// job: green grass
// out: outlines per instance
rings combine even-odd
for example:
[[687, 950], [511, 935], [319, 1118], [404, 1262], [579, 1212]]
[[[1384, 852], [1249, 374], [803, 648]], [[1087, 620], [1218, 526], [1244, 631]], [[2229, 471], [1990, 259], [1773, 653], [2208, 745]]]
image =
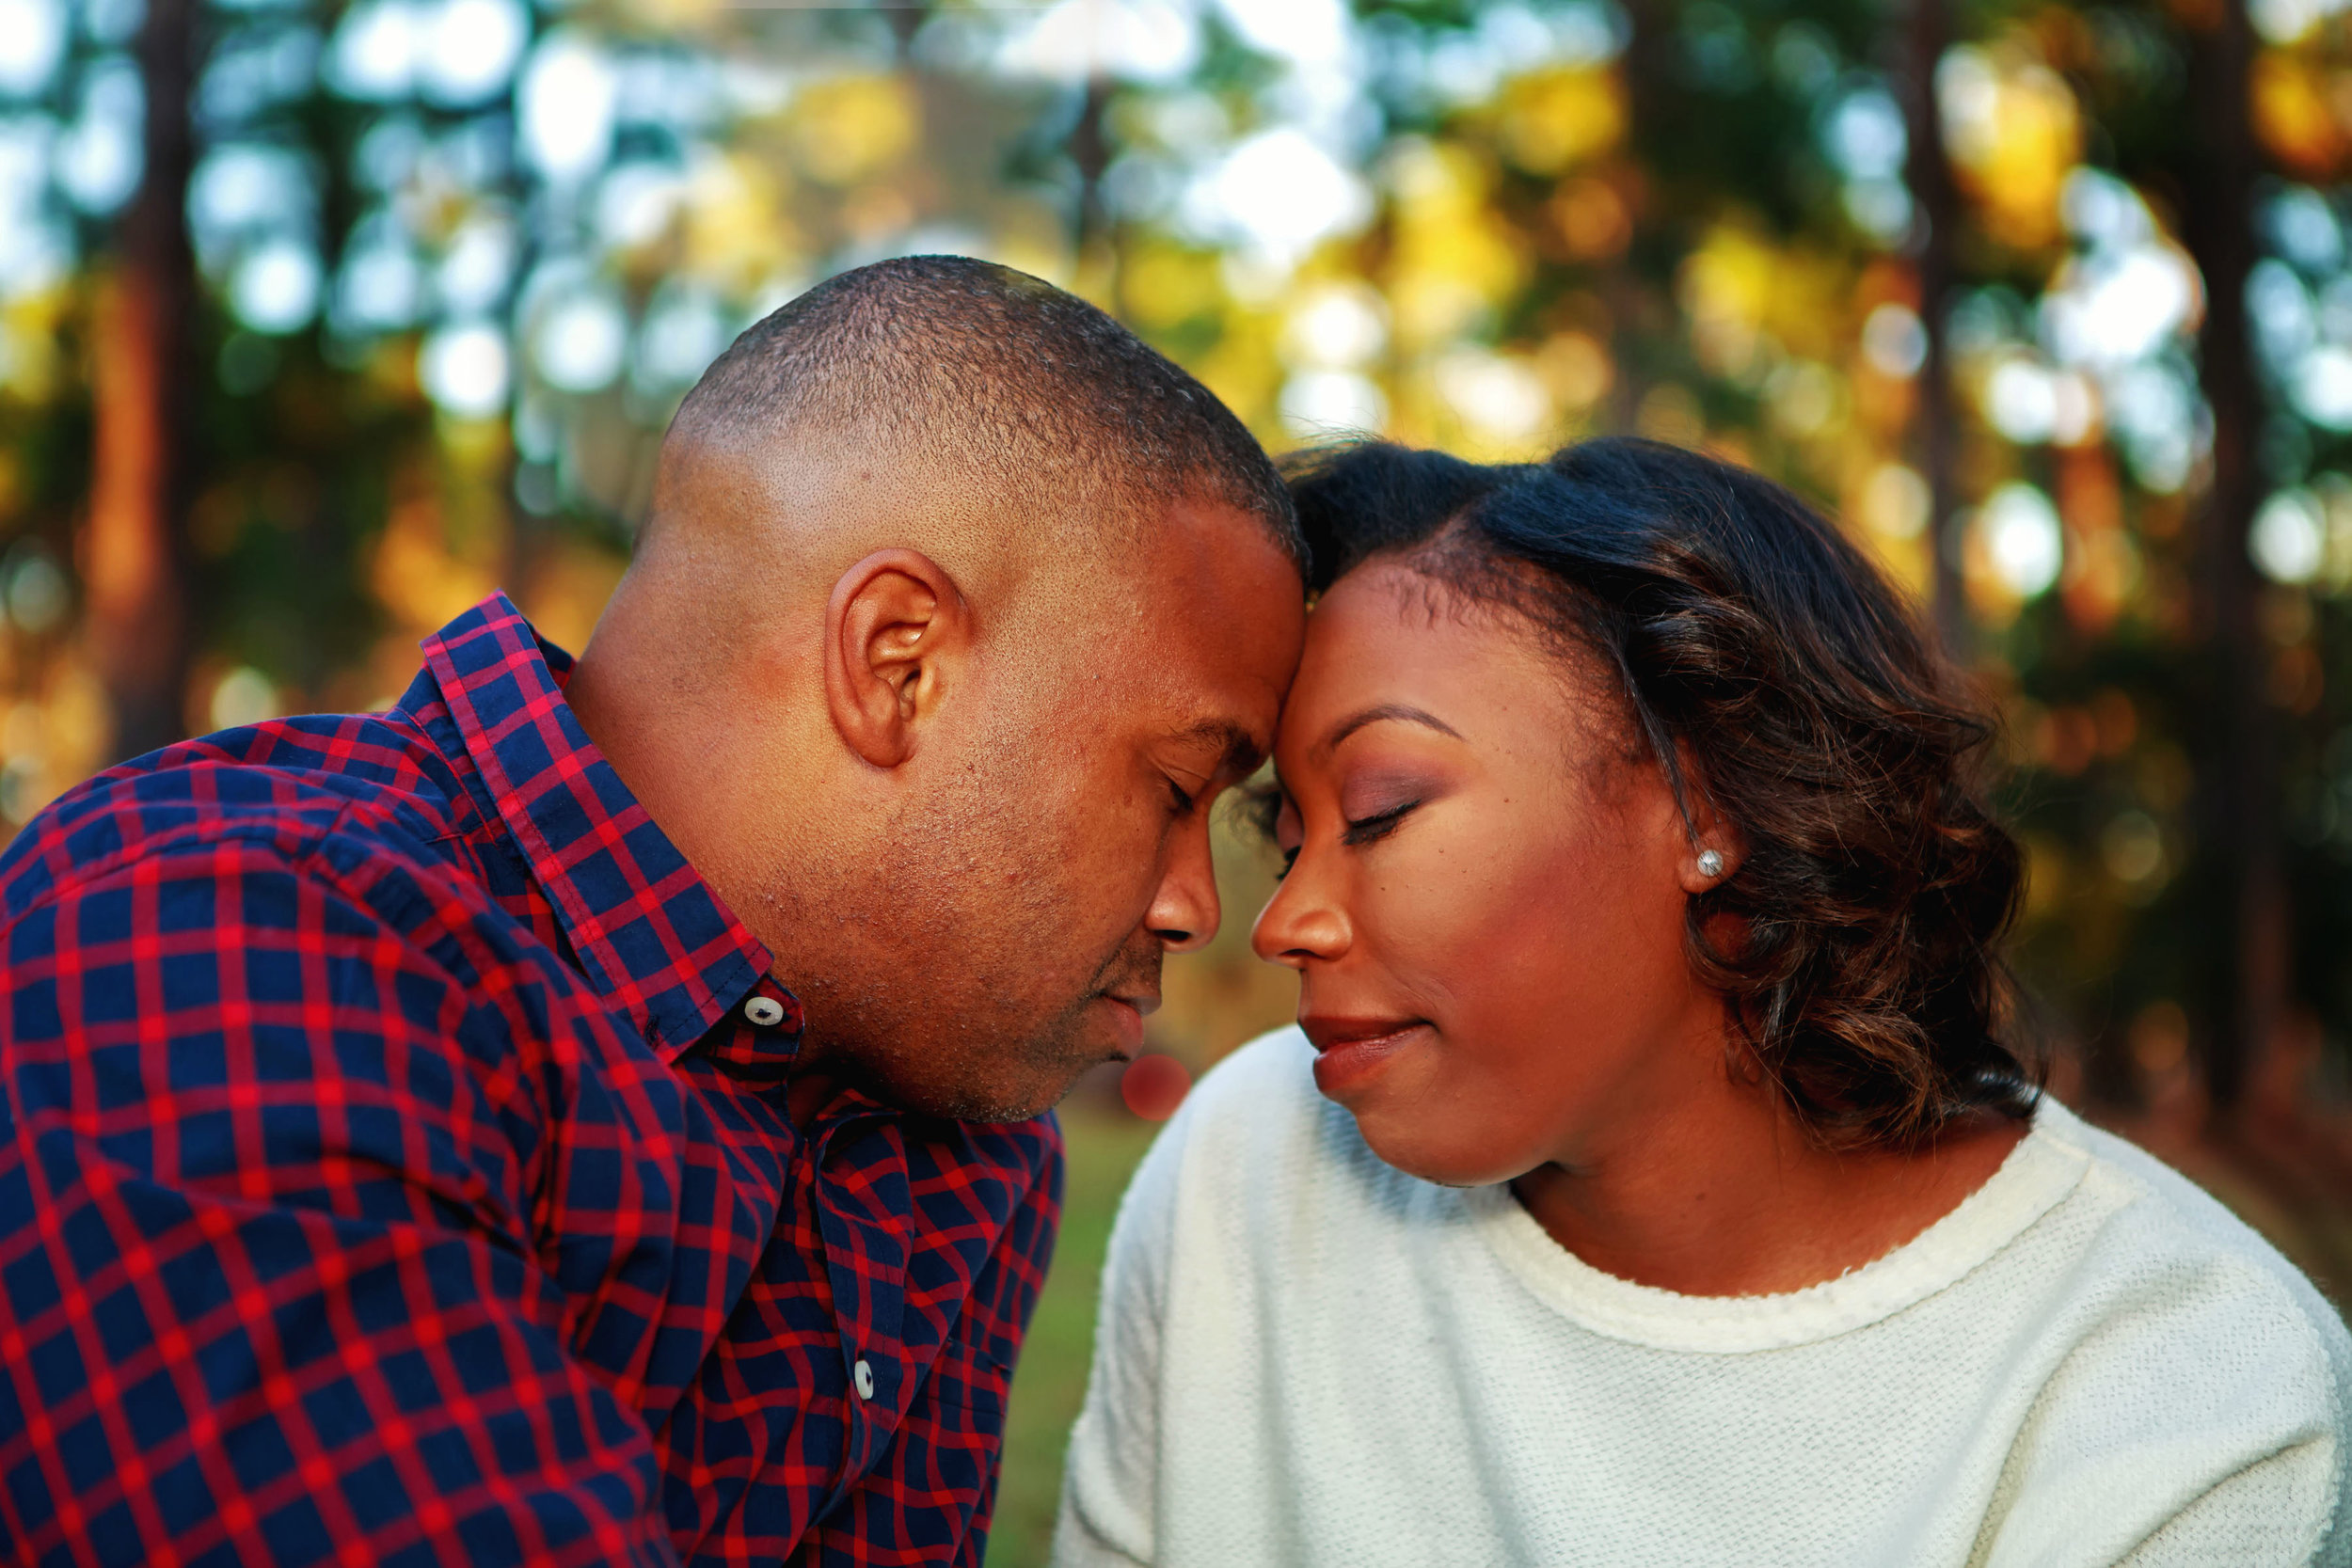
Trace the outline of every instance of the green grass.
[[1091, 1355], [1100, 1275], [1120, 1196], [1158, 1127], [1114, 1111], [1081, 1104], [1074, 1099], [1061, 1110], [1069, 1162], [1063, 1215], [1056, 1254], [1011, 1383], [1002, 1473], [987, 1559], [989, 1568], [1036, 1568], [1047, 1560], [1068, 1433], [1083, 1401]]

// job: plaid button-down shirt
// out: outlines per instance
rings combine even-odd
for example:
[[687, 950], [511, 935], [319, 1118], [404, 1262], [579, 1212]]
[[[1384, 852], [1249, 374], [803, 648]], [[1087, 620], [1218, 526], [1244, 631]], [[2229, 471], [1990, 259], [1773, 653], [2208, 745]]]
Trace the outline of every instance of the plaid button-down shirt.
[[562, 695], [568, 661], [496, 596], [428, 641], [424, 672], [389, 714], [281, 721], [191, 742], [102, 774], [36, 818], [0, 863], [0, 1559], [46, 1563], [977, 1563], [992, 1503], [1007, 1380], [1052, 1247], [1062, 1168], [1056, 1125], [977, 1126], [914, 1117], [845, 1090], [799, 1129], [783, 1103], [802, 1016], [761, 946], [700, 879], [585, 736]]

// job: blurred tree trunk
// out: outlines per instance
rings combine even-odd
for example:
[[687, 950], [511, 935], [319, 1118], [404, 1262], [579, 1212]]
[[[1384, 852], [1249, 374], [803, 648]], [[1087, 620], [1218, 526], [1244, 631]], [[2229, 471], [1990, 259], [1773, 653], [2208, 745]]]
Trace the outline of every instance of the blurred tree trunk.
[[1088, 77], [1077, 119], [1066, 145], [1079, 182], [1072, 229], [1077, 292], [1111, 309], [1117, 281], [1118, 255], [1102, 187], [1111, 150], [1104, 121], [1114, 86], [1110, 79], [1099, 71]]
[[[1653, 379], [1644, 342], [1645, 247], [1659, 243], [1661, 206], [1648, 157], [1642, 158], [1640, 198], [1632, 212], [1633, 237], [1607, 265], [1598, 290], [1610, 318], [1609, 357], [1614, 369], [1606, 407], [1607, 434], [1635, 435], [1640, 407]], [[1620, 61], [1627, 108], [1628, 153], [1642, 150], [1643, 134], [1649, 128], [1671, 122], [1666, 86], [1671, 73], [1675, 15], [1669, 0], [1625, 0], [1624, 10], [1629, 29]]]
[[893, 34], [897, 55], [901, 65], [913, 65], [913, 41], [930, 14], [927, 0], [885, 0], [881, 8]]
[[2278, 739], [2259, 615], [2260, 584], [2246, 543], [2261, 485], [2253, 448], [2262, 410], [2249, 338], [2245, 295], [2253, 258], [2251, 198], [2258, 169], [2249, 105], [2252, 40], [2244, 0], [2221, 0], [2189, 39], [2187, 88], [2195, 127], [2187, 153], [2183, 236], [2201, 272], [2208, 298], [2200, 345], [2203, 388], [2213, 415], [2213, 465], [2197, 542], [2206, 687], [2197, 769], [2200, 877], [2217, 925], [2201, 1028], [2201, 1065], [2213, 1103], [2224, 1108], [2235, 1101], [2286, 1009], [2291, 943], [2280, 835]]
[[100, 293], [93, 340], [94, 466], [83, 568], [87, 595], [85, 636], [113, 709], [115, 756], [132, 756], [176, 739], [183, 733], [191, 646], [185, 519], [190, 499], [191, 321], [197, 303], [195, 266], [184, 214], [194, 148], [189, 104], [196, 62], [199, 0], [150, 0], [137, 49], [146, 93], [143, 181], [120, 222], [115, 263]]
[[1909, 0], [1898, 65], [1908, 141], [1906, 179], [1915, 204], [1914, 226], [1920, 317], [1928, 344], [1917, 381], [1917, 451], [1930, 497], [1928, 537], [1931, 555], [1931, 614], [1947, 653], [1963, 660], [1969, 653], [1968, 626], [1960, 569], [1956, 484], [1956, 431], [1945, 321], [1955, 277], [1955, 239], [1960, 219], [1958, 193], [1945, 148], [1935, 89], [1935, 71], [1951, 40], [1947, 0]]

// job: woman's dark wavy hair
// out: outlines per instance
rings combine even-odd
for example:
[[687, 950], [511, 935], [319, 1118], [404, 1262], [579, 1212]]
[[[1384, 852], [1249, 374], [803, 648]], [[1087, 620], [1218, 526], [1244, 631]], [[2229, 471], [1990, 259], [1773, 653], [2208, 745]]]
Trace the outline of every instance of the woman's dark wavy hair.
[[[2004, 1040], [2011, 992], [1997, 948], [2017, 910], [2022, 878], [2018, 848], [1989, 811], [1979, 777], [1993, 729], [1873, 563], [1791, 493], [1751, 473], [1685, 450], [1613, 437], [1568, 447], [1540, 466], [1487, 467], [1375, 441], [1299, 453], [1285, 467], [1312, 555], [1311, 587], [1319, 592], [1373, 557], [1394, 557], [1471, 602], [1504, 605], [1613, 669], [1633, 720], [1690, 820], [1698, 797], [1736, 829], [1746, 854], [1726, 879], [1690, 900], [1685, 937], [1695, 973], [1724, 993], [1753, 1057], [1811, 1134], [1828, 1148], [1917, 1147], [1973, 1112], [2029, 1117], [2041, 1077]], [[1741, 933], [1720, 945], [1708, 930]]]

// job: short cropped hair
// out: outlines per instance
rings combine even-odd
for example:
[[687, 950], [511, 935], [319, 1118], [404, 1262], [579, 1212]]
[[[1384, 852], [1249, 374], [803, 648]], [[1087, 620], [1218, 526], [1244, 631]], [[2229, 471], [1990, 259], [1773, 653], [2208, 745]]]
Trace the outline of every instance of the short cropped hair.
[[1509, 607], [1554, 641], [1592, 657], [1621, 692], [1643, 750], [1656, 758], [1689, 820], [1700, 797], [1737, 831], [1746, 854], [1729, 877], [1689, 900], [1684, 942], [1695, 974], [1724, 994], [1746, 1046], [1798, 1120], [1826, 1148], [1917, 1147], [1974, 1112], [2028, 1118], [2041, 1075], [2008, 1040], [2011, 995], [1998, 946], [2015, 916], [2023, 879], [2019, 849], [1990, 811], [1981, 776], [1993, 726], [1873, 563], [1790, 492], [1738, 467], [1664, 444], [1612, 437], [1565, 448], [1544, 464], [1489, 467], [1375, 441], [1295, 455], [1288, 466], [1312, 556], [1309, 583], [1319, 590], [1373, 558], [1396, 560], [1470, 601]]
[[738, 437], [802, 425], [902, 452], [911, 442], [950, 465], [976, 469], [1010, 494], [1068, 496], [1073, 507], [1146, 524], [1179, 499], [1224, 504], [1256, 518], [1303, 572], [1306, 556], [1290, 497], [1271, 461], [1239, 420], [1209, 390], [1101, 309], [1038, 278], [1000, 265], [957, 256], [914, 256], [884, 261], [837, 275], [800, 295], [744, 331], [685, 398], [672, 429], [691, 437]]

